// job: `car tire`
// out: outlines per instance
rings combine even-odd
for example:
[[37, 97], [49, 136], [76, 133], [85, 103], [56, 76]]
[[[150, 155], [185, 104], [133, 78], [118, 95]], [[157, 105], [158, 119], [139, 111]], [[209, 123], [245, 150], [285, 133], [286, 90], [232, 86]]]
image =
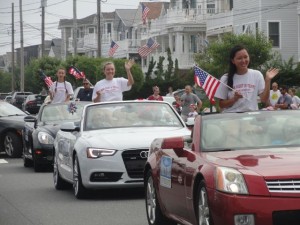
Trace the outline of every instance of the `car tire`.
[[64, 190], [70, 187], [71, 185], [67, 182], [61, 177], [58, 169], [58, 165], [56, 157], [54, 155], [53, 171], [53, 176], [54, 186], [56, 190]]
[[5, 151], [8, 156], [12, 158], [18, 158], [22, 156], [22, 141], [20, 137], [15, 133], [11, 132], [7, 132], [5, 136], [4, 137], [4, 143], [3, 141]]
[[31, 160], [27, 158], [23, 155], [23, 161], [24, 167], [29, 168], [27, 167], [32, 167], [33, 165], [33, 164], [32, 160]]
[[149, 170], [146, 177], [145, 184], [145, 194], [146, 198], [145, 199], [146, 207], [146, 211], [148, 223], [150, 225], [161, 225], [159, 224], [168, 225], [176, 225], [177, 223], [169, 219], [162, 213], [157, 197], [152, 176], [152, 174], [151, 170]]
[[77, 199], [81, 199], [86, 197], [87, 191], [85, 187], [83, 186], [82, 181], [81, 173], [78, 158], [76, 154], [74, 158], [73, 171], [73, 186], [74, 194]]
[[38, 161], [34, 155], [33, 156], [33, 167], [35, 172], [41, 172], [42, 170], [42, 165], [38, 163]]
[[201, 225], [213, 225], [213, 222], [211, 218], [208, 202], [207, 192], [205, 183], [203, 180], [199, 182], [198, 188], [196, 194], [197, 195], [195, 201], [196, 199], [195, 209], [197, 217], [198, 224]]

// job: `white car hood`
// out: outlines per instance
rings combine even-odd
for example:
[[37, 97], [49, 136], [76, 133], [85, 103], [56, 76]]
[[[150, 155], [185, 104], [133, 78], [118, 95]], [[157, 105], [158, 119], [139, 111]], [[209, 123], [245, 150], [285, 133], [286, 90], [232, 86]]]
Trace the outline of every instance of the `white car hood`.
[[141, 128], [135, 127], [137, 128], [125, 128], [109, 129], [93, 131], [84, 132], [82, 138], [85, 139], [86, 144], [90, 147], [106, 148], [119, 150], [128, 149], [148, 149], [151, 143], [155, 138], [159, 138], [181, 136], [190, 135], [191, 131], [186, 128], [170, 127], [153, 127]]

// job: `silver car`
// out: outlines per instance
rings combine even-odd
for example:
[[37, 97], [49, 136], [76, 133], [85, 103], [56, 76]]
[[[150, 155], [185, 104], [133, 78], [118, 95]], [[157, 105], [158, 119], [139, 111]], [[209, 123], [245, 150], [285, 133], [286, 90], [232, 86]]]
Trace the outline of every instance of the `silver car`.
[[127, 187], [143, 187], [143, 171], [151, 142], [156, 138], [161, 137], [169, 137], [190, 135], [191, 131], [186, 126], [181, 118], [169, 103], [156, 101], [142, 101], [128, 101], [99, 103], [86, 105], [83, 111], [80, 123], [69, 122], [62, 124], [54, 142], [54, 184], [56, 189], [65, 189], [68, 185], [73, 184], [74, 193], [77, 198], [81, 198], [85, 197], [89, 189], [95, 189]]

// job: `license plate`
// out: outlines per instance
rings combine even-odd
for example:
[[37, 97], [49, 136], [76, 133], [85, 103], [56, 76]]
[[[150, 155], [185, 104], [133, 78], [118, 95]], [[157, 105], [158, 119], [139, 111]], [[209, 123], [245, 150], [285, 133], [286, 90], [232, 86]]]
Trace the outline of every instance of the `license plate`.
[[37, 104], [37, 106], [41, 106], [41, 104]]

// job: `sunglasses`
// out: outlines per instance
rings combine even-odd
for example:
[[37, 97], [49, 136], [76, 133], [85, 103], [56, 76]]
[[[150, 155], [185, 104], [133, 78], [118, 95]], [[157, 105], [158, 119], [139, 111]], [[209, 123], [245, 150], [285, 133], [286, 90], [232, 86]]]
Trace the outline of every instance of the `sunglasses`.
[[88, 85], [90, 83], [83, 83], [83, 85]]

